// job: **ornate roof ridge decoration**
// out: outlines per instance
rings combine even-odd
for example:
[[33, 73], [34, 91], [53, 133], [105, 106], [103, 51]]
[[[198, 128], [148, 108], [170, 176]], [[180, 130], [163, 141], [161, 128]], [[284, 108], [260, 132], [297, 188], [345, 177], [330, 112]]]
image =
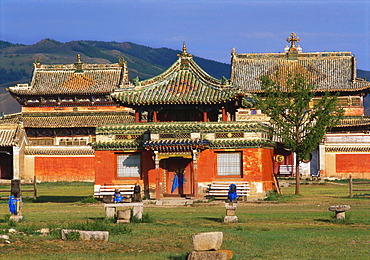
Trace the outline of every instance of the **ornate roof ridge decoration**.
[[86, 64], [81, 61], [81, 56], [79, 55], [76, 63], [72, 64], [56, 64], [50, 65], [42, 64], [38, 59], [34, 64], [34, 68], [32, 78], [30, 84], [18, 84], [9, 88], [10, 93], [16, 97], [28, 96], [63, 95], [96, 95], [109, 94], [116, 89], [129, 84], [127, 68], [127, 63], [120, 58], [119, 63], [111, 64]]
[[175, 140], [164, 140], [146, 141], [143, 143], [143, 147], [148, 150], [156, 150], [162, 152], [184, 152], [191, 151], [195, 149], [205, 149], [209, 148], [210, 144], [210, 140], [203, 140], [181, 139], [177, 139]]
[[119, 140], [120, 141], [101, 142], [95, 142], [90, 145], [96, 150], [120, 150], [125, 149], [136, 150], [143, 149], [143, 142], [141, 141], [137, 141], [135, 140], [131, 141], [123, 140], [125, 141]]
[[301, 40], [293, 32], [287, 39], [291, 46], [286, 45], [284, 52], [280, 53], [236, 53], [235, 48], [232, 51], [232, 59], [231, 82], [236, 85], [240, 86], [245, 91], [251, 93], [263, 93], [260, 80], [261, 76], [267, 76], [272, 77], [278, 73], [283, 76], [279, 80], [283, 81], [287, 74], [300, 74], [309, 78], [309, 83], [317, 86], [317, 92], [329, 91], [332, 92], [370, 92], [370, 82], [356, 77], [356, 59], [351, 52], [302, 52], [302, 47], [294, 45]]
[[270, 140], [266, 139], [249, 139], [251, 140], [245, 139], [238, 139], [236, 140], [215, 140], [211, 142], [210, 147], [214, 149], [219, 148], [248, 148], [252, 147], [261, 148], [261, 147], [268, 148], [272, 148], [276, 146], [276, 143]]
[[325, 152], [331, 152], [348, 153], [352, 153], [356, 152], [361, 153], [369, 153], [370, 151], [370, 146], [366, 145], [367, 146], [346, 146], [340, 145], [342, 146], [325, 146]]
[[96, 129], [96, 134], [120, 134], [126, 131], [132, 132], [133, 131], [150, 131], [153, 133], [164, 131], [166, 132], [169, 131], [173, 133], [178, 132], [183, 132], [181, 133], [196, 131], [209, 132], [213, 132], [216, 130], [224, 132], [228, 132], [233, 130], [242, 131], [269, 131], [269, 126], [255, 121], [233, 121], [229, 122], [156, 122], [142, 123], [128, 124], [106, 125], [101, 126]]
[[366, 126], [370, 125], [370, 116], [345, 116], [340, 120], [338, 125], [335, 127], [340, 127], [357, 126]]
[[212, 104], [228, 102], [246, 94], [240, 88], [231, 85], [226, 78], [219, 80], [211, 76], [207, 73], [195, 63], [191, 54], [187, 53], [185, 44], [184, 44], [182, 53], [178, 55], [179, 57], [165, 72], [155, 77], [137, 83], [130, 88], [118, 89], [110, 95], [116, 100], [127, 105], [144, 105], [167, 104]]
[[95, 155], [94, 149], [90, 146], [26, 146], [25, 151], [25, 155], [54, 155], [58, 156], [69, 155], [81, 156], [85, 155], [87, 156], [91, 156]]

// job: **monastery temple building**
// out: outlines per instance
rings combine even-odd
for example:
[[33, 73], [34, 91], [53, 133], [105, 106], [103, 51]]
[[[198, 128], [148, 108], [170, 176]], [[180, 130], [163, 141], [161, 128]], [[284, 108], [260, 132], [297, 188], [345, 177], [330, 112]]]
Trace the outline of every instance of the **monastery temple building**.
[[[339, 124], [328, 133], [312, 156], [312, 160], [302, 164], [300, 175], [342, 178], [348, 178], [350, 173], [355, 178], [370, 178], [370, 118], [364, 115], [363, 99], [370, 89], [370, 82], [356, 77], [356, 58], [349, 52], [304, 52], [296, 42], [300, 40], [293, 32], [287, 40], [291, 43], [282, 53], [238, 53], [232, 50], [230, 79], [215, 79], [196, 64], [184, 45], [176, 61], [162, 74], [147, 80], [129, 80], [126, 62], [121, 58], [117, 64], [84, 64], [79, 55], [76, 64], [46, 65], [37, 60], [34, 64], [34, 71], [30, 84], [19, 84], [9, 88], [10, 93], [22, 106], [22, 112], [4, 116], [0, 123], [0, 179], [32, 179], [35, 175], [38, 181], [93, 181], [97, 185], [139, 184], [146, 197], [159, 199], [168, 196], [182, 196], [200, 198], [207, 195], [207, 187], [213, 181], [246, 181], [250, 183], [252, 196], [260, 196], [274, 188], [274, 176], [294, 176], [294, 155], [277, 143], [271, 135], [268, 118], [254, 107], [253, 95], [262, 95], [260, 77], [267, 76], [282, 81], [290, 74], [299, 74], [307, 78], [310, 84], [317, 86], [317, 97], [311, 102], [316, 102], [325, 91], [340, 94], [338, 103], [345, 111], [345, 115]], [[11, 130], [18, 142], [10, 142], [8, 136]], [[181, 184], [177, 187], [173, 187], [174, 181]]]

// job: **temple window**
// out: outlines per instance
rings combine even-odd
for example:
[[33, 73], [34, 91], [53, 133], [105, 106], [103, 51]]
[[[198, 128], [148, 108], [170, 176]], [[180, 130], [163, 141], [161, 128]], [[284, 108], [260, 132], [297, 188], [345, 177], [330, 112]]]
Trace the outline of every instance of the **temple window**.
[[120, 178], [125, 178], [129, 177], [134, 178], [140, 178], [141, 174], [141, 155], [139, 154], [118, 154], [117, 157], [117, 177]]
[[74, 138], [70, 137], [71, 138], [58, 138], [57, 140], [57, 144], [64, 146], [69, 145], [67, 146], [76, 145], [87, 145], [88, 141], [88, 137], [78, 137]]
[[218, 176], [228, 176], [232, 175], [241, 176], [241, 153], [239, 152], [219, 152], [221, 153], [217, 153], [217, 172]]

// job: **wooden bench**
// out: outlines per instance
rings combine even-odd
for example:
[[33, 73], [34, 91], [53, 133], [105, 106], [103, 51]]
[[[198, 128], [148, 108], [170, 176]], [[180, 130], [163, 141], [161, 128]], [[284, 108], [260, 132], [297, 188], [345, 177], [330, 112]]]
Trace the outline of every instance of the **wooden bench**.
[[218, 197], [227, 197], [228, 195], [229, 188], [230, 184], [235, 184], [237, 187], [237, 193], [238, 197], [240, 197], [244, 199], [246, 199], [246, 197], [250, 195], [250, 186], [248, 182], [244, 181], [214, 181], [209, 185], [208, 192], [208, 196], [217, 198]]
[[292, 175], [293, 171], [293, 169], [292, 165], [280, 165], [279, 170], [279, 174], [284, 175]]
[[106, 197], [110, 197], [112, 198], [114, 194], [116, 189], [117, 189], [121, 192], [119, 193], [125, 197], [132, 197], [134, 193], [134, 190], [135, 184], [123, 184], [121, 185], [112, 185], [108, 186], [98, 185], [94, 185], [94, 197], [103, 198], [103, 200], [106, 195]]

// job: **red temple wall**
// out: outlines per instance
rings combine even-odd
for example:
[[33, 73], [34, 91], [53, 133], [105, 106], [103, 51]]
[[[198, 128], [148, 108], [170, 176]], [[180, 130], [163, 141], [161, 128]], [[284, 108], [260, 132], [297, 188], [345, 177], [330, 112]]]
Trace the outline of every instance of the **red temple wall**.
[[353, 177], [358, 178], [369, 178], [370, 176], [370, 154], [337, 154], [336, 157], [336, 172], [338, 173], [353, 174]]
[[[250, 148], [246, 149], [208, 149], [201, 152], [198, 162], [198, 183], [206, 182], [205, 183], [217, 180], [243, 180], [251, 182], [258, 182], [263, 183], [263, 189], [268, 190], [272, 189], [272, 170], [273, 172], [272, 158], [273, 150], [269, 149], [255, 148]], [[128, 179], [117, 179], [116, 172], [117, 167], [116, 154], [124, 151], [95, 151], [96, 165], [96, 169], [95, 184], [104, 185], [132, 182], [137, 182], [146, 186], [153, 186], [156, 182], [156, 172], [152, 152], [150, 151], [142, 151], [142, 180]], [[217, 175], [217, 167], [216, 163], [217, 157], [217, 152], [224, 152], [227, 151], [238, 151], [242, 152], [243, 162], [243, 174], [241, 177], [235, 176], [223, 176], [221, 177]], [[162, 183], [163, 173], [162, 168], [159, 169], [160, 180]]]
[[143, 185], [143, 182], [150, 183], [155, 183], [155, 174], [154, 163], [151, 152], [147, 151], [141, 151], [142, 161], [142, 180], [136, 179], [123, 179], [125, 178], [119, 179], [117, 177], [117, 154], [122, 153], [127, 153], [127, 151], [96, 151], [95, 154], [96, 165], [95, 166], [95, 184], [102, 185], [119, 184], [121, 183], [136, 182]]
[[66, 181], [70, 182], [73, 181], [94, 181], [95, 173], [95, 166], [94, 168], [95, 158], [93, 157], [35, 157], [34, 162], [34, 173], [37, 177], [37, 180], [45, 182]]

